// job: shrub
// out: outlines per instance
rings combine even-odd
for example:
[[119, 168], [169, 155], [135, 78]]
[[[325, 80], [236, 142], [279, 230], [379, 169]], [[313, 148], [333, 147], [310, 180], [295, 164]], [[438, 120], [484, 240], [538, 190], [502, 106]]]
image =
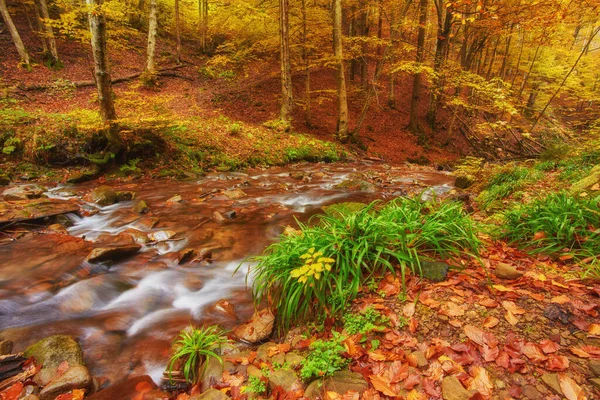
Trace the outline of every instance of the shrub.
[[[600, 254], [600, 198], [593, 199], [577, 198], [572, 196], [565, 192], [551, 194], [534, 202], [514, 208], [505, 214], [505, 223], [503, 231], [503, 237], [528, 249], [534, 253], [543, 253], [568, 257], [572, 257], [579, 260], [589, 257], [594, 257]], [[595, 267], [586, 269], [587, 274], [595, 275], [600, 277], [600, 269]]]
[[519, 166], [509, 166], [504, 167], [498, 172], [491, 176], [485, 188], [478, 197], [478, 201], [483, 209], [489, 209], [495, 201], [501, 200], [522, 189], [528, 184], [538, 180], [542, 175], [540, 171], [536, 169], [530, 169]]
[[420, 268], [420, 257], [431, 259], [438, 257], [447, 258], [458, 255], [462, 251], [477, 252], [479, 245], [474, 222], [462, 212], [462, 204], [453, 202], [440, 204], [422, 203], [417, 199], [399, 198], [385, 205], [377, 201], [358, 211], [315, 216], [306, 224], [298, 223], [302, 233], [282, 236], [280, 241], [270, 246], [263, 255], [253, 258], [258, 263], [251, 269], [254, 276], [254, 292], [256, 302], [269, 299], [278, 311], [278, 323], [280, 328], [287, 329], [292, 322], [335, 314], [344, 309], [357, 295], [361, 286], [373, 276], [382, 274], [388, 271], [394, 273], [399, 269], [403, 285], [408, 271], [419, 274]]
[[344, 330], [352, 335], [360, 333], [364, 335], [372, 331], [385, 329], [385, 325], [389, 322], [389, 319], [383, 315], [372, 306], [367, 308], [360, 313], [351, 313], [344, 316]]
[[182, 371], [187, 382], [194, 384], [198, 382], [199, 376], [198, 371], [202, 362], [212, 358], [219, 360], [222, 363], [220, 356], [214, 350], [215, 347], [228, 342], [228, 338], [224, 337], [225, 331], [216, 326], [208, 326], [202, 328], [196, 329], [189, 327], [183, 330], [179, 335], [174, 345], [175, 349], [175, 353], [171, 358], [167, 367], [170, 377], [172, 377], [172, 371], [178, 363], [183, 364]]
[[341, 355], [346, 350], [342, 343], [344, 339], [339, 333], [334, 331], [332, 339], [328, 340], [317, 340], [310, 345], [310, 351], [307, 357], [302, 363], [302, 368], [299, 375], [304, 379], [309, 379], [313, 377], [318, 377], [331, 376], [335, 372], [345, 368], [349, 361]]

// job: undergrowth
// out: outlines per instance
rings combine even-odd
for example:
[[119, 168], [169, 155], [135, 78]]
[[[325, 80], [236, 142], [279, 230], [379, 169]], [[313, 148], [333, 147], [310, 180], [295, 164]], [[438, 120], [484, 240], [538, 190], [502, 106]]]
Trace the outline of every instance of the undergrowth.
[[559, 257], [564, 260], [572, 258], [578, 261], [583, 261], [584, 275], [600, 278], [600, 265], [593, 260], [600, 254], [600, 198], [590, 199], [575, 197], [565, 192], [559, 192], [509, 210], [505, 215], [505, 224], [503, 228], [502, 236], [512, 242], [526, 248], [533, 253], [543, 253]]
[[501, 200], [506, 198], [518, 191], [524, 189], [527, 185], [536, 181], [542, 177], [542, 171], [521, 166], [507, 165], [502, 167], [493, 175], [488, 179], [487, 184], [479, 195], [477, 199], [482, 209], [487, 210], [496, 207]]
[[251, 269], [254, 276], [254, 292], [256, 302], [269, 299], [278, 311], [278, 327], [284, 331], [293, 323], [330, 315], [334, 315], [345, 309], [357, 295], [361, 286], [374, 276], [379, 276], [387, 272], [401, 274], [403, 286], [407, 273], [420, 274], [420, 259], [448, 259], [464, 252], [477, 253], [480, 243], [476, 235], [477, 228], [472, 219], [463, 212], [462, 204], [454, 202], [440, 203], [421, 203], [419, 199], [399, 198], [386, 204], [374, 202], [358, 211], [315, 216], [306, 224], [299, 223], [300, 232], [283, 235], [280, 241], [270, 246], [263, 255], [253, 258], [258, 263]]
[[320, 377], [331, 376], [335, 372], [341, 370], [347, 366], [349, 360], [345, 359], [341, 354], [347, 350], [342, 344], [344, 337], [336, 331], [332, 332], [333, 337], [329, 340], [318, 339], [310, 345], [310, 351], [306, 358], [302, 363], [300, 375], [303, 379], [307, 380], [313, 377]]

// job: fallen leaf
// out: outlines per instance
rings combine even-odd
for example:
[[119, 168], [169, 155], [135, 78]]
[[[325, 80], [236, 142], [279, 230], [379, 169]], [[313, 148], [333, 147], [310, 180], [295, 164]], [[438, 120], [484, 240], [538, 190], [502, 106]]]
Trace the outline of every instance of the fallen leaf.
[[452, 326], [458, 328], [462, 326], [463, 325], [462, 321], [461, 321], [457, 319], [451, 319], [447, 322]]
[[406, 398], [408, 400], [426, 400], [429, 398], [423, 393], [421, 393], [416, 390], [417, 389], [412, 389], [408, 394]]
[[499, 321], [499, 319], [493, 316], [488, 316], [483, 322], [483, 327], [488, 328], [492, 328], [498, 325]]
[[535, 362], [544, 361], [548, 359], [548, 357], [544, 355], [544, 354], [538, 345], [534, 343], [529, 342], [525, 344], [522, 349], [522, 352], [526, 357]]
[[499, 347], [495, 347], [491, 348], [489, 346], [485, 345], [484, 345], [482, 350], [482, 354], [486, 362], [490, 362], [495, 361], [498, 357], [500, 353]]
[[588, 330], [589, 335], [600, 336], [600, 324], [594, 323], [592, 324], [591, 324]]
[[547, 354], [554, 353], [560, 349], [560, 345], [555, 342], [548, 339], [545, 339], [540, 342], [540, 346], [543, 352]]
[[486, 397], [491, 397], [493, 385], [490, 380], [488, 372], [485, 368], [477, 366], [473, 366], [470, 372], [473, 377], [470, 381], [468, 385], [467, 389], [471, 390], [475, 390], [481, 394]]
[[533, 240], [536, 241], [546, 238], [546, 233], [542, 231], [538, 232], [536, 232], [533, 237]]
[[508, 311], [512, 312], [514, 315], [518, 315], [525, 314], [526, 310], [520, 307], [513, 302], [511, 301], [503, 301], [502, 304], [503, 308], [504, 308]]
[[[562, 288], [567, 289], [569, 289], [569, 287], [554, 280], [551, 281], [552, 285]], [[562, 260], [563, 260], [569, 259], [573, 257], [572, 255], [568, 255], [570, 256], [565, 256], [559, 258]], [[563, 257], [567, 257], [569, 258], [565, 258], [563, 259]]]
[[497, 301], [487, 297], [484, 297], [483, 299], [479, 301], [479, 304], [485, 307], [490, 308], [494, 308], [498, 306], [498, 302]]
[[415, 313], [415, 304], [414, 302], [410, 302], [404, 306], [402, 310], [402, 314], [408, 319], [412, 317]]
[[564, 295], [557, 296], [552, 298], [551, 301], [552, 303], [563, 304], [570, 302], [570, 298], [567, 296], [563, 294]]
[[464, 308], [453, 302], [448, 302], [443, 305], [442, 305], [440, 313], [446, 315], [450, 317], [455, 317], [462, 316], [466, 313], [465, 312]]
[[565, 397], [569, 400], [583, 400], [586, 398], [584, 393], [581, 387], [571, 378], [565, 373], [559, 373], [558, 376], [560, 387]]
[[420, 384], [421, 376], [416, 374], [412, 374], [407, 377], [403, 383], [403, 388], [407, 390], [411, 390], [412, 389], [416, 386]]
[[465, 335], [472, 341], [477, 344], [481, 346], [482, 346], [486, 343], [485, 342], [484, 336], [485, 332], [479, 328], [472, 325], [466, 325], [464, 328]]
[[510, 311], [507, 311], [505, 315], [505, 319], [512, 325], [514, 326], [515, 325], [519, 322], [518, 318]]
[[500, 292], [514, 292], [514, 289], [509, 288], [502, 285], [496, 284], [492, 285], [492, 287]]
[[579, 357], [584, 358], [588, 358], [592, 357], [585, 351], [579, 348], [572, 347], [570, 350], [571, 352]]
[[555, 371], [563, 371], [568, 369], [570, 365], [569, 359], [567, 357], [559, 355], [551, 354], [549, 357], [548, 361], [546, 366], [548, 370]]
[[383, 394], [387, 396], [395, 397], [398, 394], [391, 388], [391, 384], [385, 377], [376, 375], [370, 375], [369, 377], [372, 384], [374, 388]]

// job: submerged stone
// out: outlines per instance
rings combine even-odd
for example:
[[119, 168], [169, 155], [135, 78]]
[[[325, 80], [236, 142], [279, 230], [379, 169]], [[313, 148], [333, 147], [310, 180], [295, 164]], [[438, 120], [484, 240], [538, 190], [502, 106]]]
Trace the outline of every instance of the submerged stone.
[[108, 206], [117, 203], [118, 199], [117, 192], [111, 188], [107, 186], [103, 185], [96, 188], [92, 191], [91, 196], [92, 201], [97, 204], [101, 206]]
[[23, 185], [11, 187], [3, 191], [3, 199], [9, 201], [22, 200], [35, 199], [40, 198], [47, 189], [39, 185], [35, 184], [30, 184], [26, 185]]
[[139, 244], [135, 243], [134, 244], [112, 247], [103, 247], [94, 249], [87, 257], [86, 260], [91, 263], [98, 263], [104, 261], [115, 261], [132, 255], [136, 253], [143, 247]]

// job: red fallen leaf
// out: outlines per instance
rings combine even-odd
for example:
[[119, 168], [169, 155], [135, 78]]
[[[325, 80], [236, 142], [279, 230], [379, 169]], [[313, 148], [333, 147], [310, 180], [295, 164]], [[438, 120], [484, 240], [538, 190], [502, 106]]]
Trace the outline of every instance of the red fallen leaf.
[[531, 360], [535, 362], [544, 361], [548, 359], [548, 357], [544, 355], [544, 354], [538, 345], [534, 343], [528, 342], [522, 349], [523, 354], [529, 358]]
[[558, 376], [560, 387], [565, 397], [569, 400], [583, 400], [586, 398], [585, 394], [580, 386], [571, 378], [565, 373], [559, 373]]
[[391, 388], [391, 383], [384, 376], [370, 375], [369, 378], [375, 389], [387, 396], [395, 397], [398, 393]]
[[593, 358], [600, 358], [600, 347], [598, 347], [590, 345], [584, 345], [580, 347], [580, 348], [590, 355]]
[[430, 297], [430, 292], [423, 292], [419, 297], [419, 301], [430, 308], [438, 308], [441, 304], [440, 302]]
[[482, 354], [486, 362], [491, 362], [497, 359], [500, 353], [500, 351], [498, 347], [491, 348], [484, 344], [482, 351]]
[[135, 388], [136, 392], [143, 393], [149, 392], [149, 391], [153, 390], [153, 386], [148, 382], [146, 381], [142, 381], [137, 384]]
[[488, 297], [484, 297], [483, 299], [479, 301], [479, 304], [485, 307], [490, 308], [494, 308], [498, 306], [499, 305], [497, 301], [492, 299]]
[[437, 398], [441, 397], [441, 391], [437, 388], [436, 387], [433, 379], [431, 378], [424, 378], [422, 381], [422, 387], [426, 394], [433, 398]]
[[416, 332], [418, 325], [418, 321], [413, 317], [411, 317], [409, 324], [409, 331], [414, 334]]
[[390, 364], [389, 368], [390, 378], [390, 383], [396, 383], [400, 382], [404, 380], [408, 377], [409, 365], [408, 363], [403, 363], [400, 361], [395, 361]]
[[510, 364], [510, 358], [508, 354], [509, 353], [502, 351], [496, 359], [495, 361], [498, 366], [505, 368], [509, 368]]
[[554, 353], [560, 349], [560, 345], [553, 341], [548, 339], [545, 339], [540, 342], [540, 346], [543, 352], [547, 354]]
[[420, 383], [421, 380], [419, 375], [415, 374], [412, 374], [407, 377], [403, 384], [404, 389], [409, 390], [411, 390]]
[[498, 325], [499, 321], [499, 319], [493, 316], [488, 316], [483, 322], [483, 327], [488, 328], [492, 328]]
[[18, 399], [20, 394], [23, 389], [23, 385], [21, 382], [17, 382], [19, 383], [14, 384], [4, 391], [0, 393], [0, 398], [3, 400], [16, 400]]
[[64, 394], [61, 394], [54, 399], [56, 400], [73, 400], [74, 396], [72, 395], [74, 394], [68, 393]]
[[201, 386], [200, 384], [197, 384], [193, 386], [190, 392], [191, 397], [192, 396], [196, 394], [200, 394], [202, 393]]
[[381, 397], [378, 392], [374, 389], [372, 388], [370, 388], [363, 392], [362, 397], [363, 400], [379, 400], [382, 398]]
[[569, 297], [563, 294], [564, 295], [557, 296], [552, 298], [551, 301], [552, 303], [561, 304], [569, 303], [571, 301]]
[[186, 393], [182, 393], [177, 396], [176, 400], [189, 400], [191, 396]]
[[551, 354], [549, 357], [548, 362], [546, 366], [547, 369], [553, 371], [563, 371], [568, 369], [570, 365], [569, 359], [567, 357], [559, 355]]
[[446, 315], [450, 317], [455, 317], [462, 316], [466, 313], [465, 312], [464, 308], [453, 302], [450, 301], [442, 305], [440, 312], [440, 314]]
[[578, 329], [579, 329], [583, 331], [587, 331], [591, 325], [590, 322], [586, 321], [582, 319], [577, 319], [572, 322]]
[[269, 347], [267, 352], [269, 357], [272, 357], [280, 353], [288, 353], [291, 348], [290, 344], [288, 343], [282, 343], [275, 346]]
[[460, 328], [463, 324], [462, 321], [461, 321], [457, 319], [450, 319], [447, 323], [456, 328]]
[[472, 341], [482, 347], [485, 342], [484, 336], [485, 332], [479, 328], [472, 325], [466, 325], [464, 328], [465, 335]]
[[512, 397], [513, 398], [521, 398], [522, 394], [522, 388], [519, 386], [514, 386], [510, 388], [509, 389], [509, 393]]

